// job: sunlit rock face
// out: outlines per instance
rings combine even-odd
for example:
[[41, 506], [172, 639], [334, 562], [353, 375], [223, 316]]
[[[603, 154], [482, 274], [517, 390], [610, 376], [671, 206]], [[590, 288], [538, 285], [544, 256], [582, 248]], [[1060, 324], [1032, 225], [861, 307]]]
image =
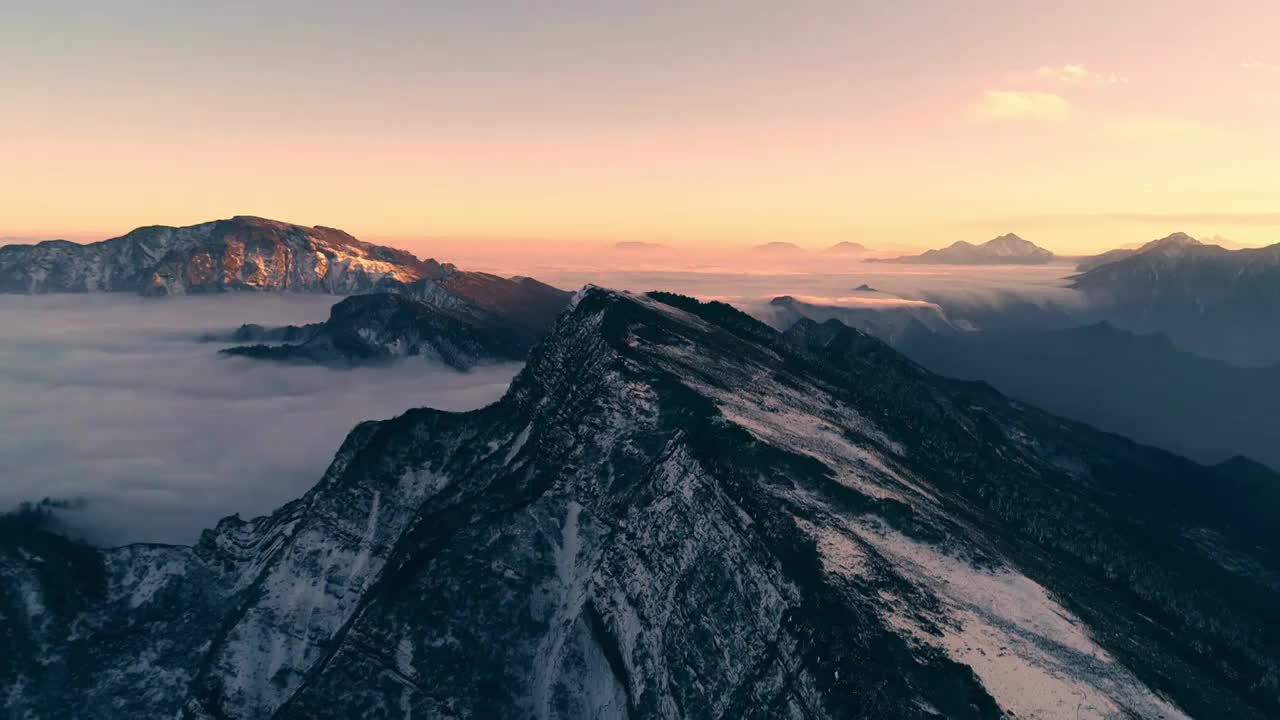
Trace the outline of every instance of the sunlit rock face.
[[799, 321], [784, 335], [724, 305], [668, 295], [637, 296], [589, 288], [578, 295], [499, 402], [468, 414], [423, 409], [354, 429], [314, 489], [266, 518], [223, 520], [193, 547], [85, 548], [10, 522], [0, 537], [0, 703], [16, 717], [361, 718], [500, 718], [1268, 717], [1277, 711], [1277, 532], [1265, 488], [1228, 485], [1199, 465], [1010, 402], [985, 386], [943, 380], [917, 367], [882, 342], [834, 322]]
[[119, 238], [83, 245], [60, 241], [0, 247], [0, 292], [31, 293], [122, 291], [158, 295], [247, 290], [266, 290], [347, 294], [369, 290], [382, 280], [408, 283], [431, 274], [439, 265], [431, 261], [422, 261], [406, 251], [365, 243], [340, 230], [323, 227], [308, 227], [243, 216], [185, 227], [154, 226], [139, 228]]

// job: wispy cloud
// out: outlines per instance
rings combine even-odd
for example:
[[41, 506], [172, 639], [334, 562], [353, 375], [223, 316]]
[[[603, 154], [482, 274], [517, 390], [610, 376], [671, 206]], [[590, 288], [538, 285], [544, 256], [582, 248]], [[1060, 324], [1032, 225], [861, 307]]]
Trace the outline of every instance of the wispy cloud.
[[1084, 86], [1103, 86], [1126, 85], [1129, 81], [1128, 77], [1113, 73], [1096, 72], [1081, 64], [1069, 64], [1058, 66], [1042, 66], [1033, 72], [1032, 77], [1043, 80], [1049, 80], [1069, 85]]
[[1194, 120], [1178, 117], [1167, 117], [1147, 115], [1118, 117], [1109, 120], [1102, 129], [1106, 136], [1123, 142], [1166, 143], [1195, 143], [1201, 145], [1205, 143], [1222, 141], [1226, 135], [1222, 129]]
[[994, 90], [984, 92], [970, 109], [970, 116], [975, 119], [990, 121], [1015, 120], [1054, 120], [1063, 118], [1070, 114], [1072, 106], [1066, 99], [1054, 93], [1039, 91]]
[[1240, 67], [1246, 71], [1262, 73], [1275, 73], [1280, 74], [1280, 64], [1263, 61], [1255, 58], [1246, 58], [1240, 62]]

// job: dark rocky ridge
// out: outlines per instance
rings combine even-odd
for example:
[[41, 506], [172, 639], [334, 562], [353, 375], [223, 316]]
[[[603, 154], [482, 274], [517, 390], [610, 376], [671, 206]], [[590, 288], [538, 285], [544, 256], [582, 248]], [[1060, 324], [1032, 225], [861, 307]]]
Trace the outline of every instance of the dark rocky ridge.
[[193, 548], [142, 546], [93, 551], [29, 529], [0, 536], [0, 679], [9, 713], [38, 717], [341, 718], [357, 717], [981, 717], [1045, 715], [1263, 718], [1279, 710], [1275, 506], [1230, 504], [1218, 471], [1011, 403], [985, 386], [938, 379], [873, 338], [834, 323], [799, 322], [785, 337], [731, 308], [669, 295], [640, 297], [589, 289], [538, 347], [502, 402], [468, 414], [421, 410], [354, 429], [315, 489], [266, 518], [224, 520]]
[[484, 362], [521, 360], [544, 335], [573, 295], [529, 278], [504, 278], [488, 274], [458, 271], [453, 265], [443, 265], [428, 277], [406, 284], [387, 280], [378, 285], [379, 292], [347, 298], [333, 307], [325, 323], [269, 328], [246, 324], [227, 336], [206, 339], [255, 343], [222, 350], [226, 354], [283, 362], [352, 366], [385, 363], [409, 357], [437, 360], [462, 371]]
[[285, 339], [285, 344], [256, 344], [233, 347], [219, 351], [225, 354], [279, 362], [349, 366], [388, 363], [406, 358], [418, 358], [441, 362], [457, 370], [466, 370], [485, 362], [522, 360], [541, 337], [500, 319], [426, 304], [396, 294], [375, 293], [350, 297], [334, 305], [327, 320], [317, 325], [250, 332], [243, 327], [235, 334], [261, 337], [266, 343], [277, 337]]

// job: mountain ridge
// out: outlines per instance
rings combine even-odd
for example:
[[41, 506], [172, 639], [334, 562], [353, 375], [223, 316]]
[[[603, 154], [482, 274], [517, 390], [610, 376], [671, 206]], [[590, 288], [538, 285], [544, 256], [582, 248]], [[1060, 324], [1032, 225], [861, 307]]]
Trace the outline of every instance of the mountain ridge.
[[[37, 535], [0, 536], [0, 608], [17, 621], [0, 626], [0, 674], [14, 690], [5, 699], [13, 713], [175, 716], [194, 718], [456, 716], [985, 717], [1039, 712], [1260, 718], [1277, 706], [1273, 644], [1276, 528], [1260, 507], [1227, 516], [1202, 486], [1212, 473], [1194, 463], [1010, 403], [985, 386], [937, 379], [878, 340], [839, 325], [802, 322], [786, 337], [726, 305], [659, 293], [640, 296], [589, 288], [578, 294], [499, 403], [466, 414], [420, 409], [354, 429], [314, 489], [265, 518], [225, 519], [192, 549], [143, 547], [73, 552]], [[103, 568], [100, 584], [91, 572], [58, 574], [73, 564]]]
[[431, 260], [423, 261], [406, 251], [361, 241], [343, 231], [323, 226], [306, 227], [253, 216], [239, 216], [181, 227], [143, 226], [117, 237], [84, 245], [58, 240], [0, 246], [0, 292], [26, 294], [57, 292], [135, 292], [146, 295], [169, 295], [208, 292], [280, 290], [342, 294], [369, 290], [384, 278], [407, 283], [432, 273], [440, 265]]
[[326, 321], [307, 325], [269, 328], [247, 323], [231, 333], [206, 335], [206, 341], [252, 343], [220, 350], [223, 354], [278, 362], [340, 366], [387, 364], [412, 357], [438, 361], [455, 369], [466, 371], [482, 363], [521, 360], [544, 335], [574, 295], [527, 277], [504, 278], [493, 274], [462, 271], [450, 264], [433, 266], [429, 275], [408, 283], [384, 278], [369, 292], [348, 297], [333, 306]]
[[953, 243], [945, 248], [928, 250], [918, 255], [874, 259], [870, 262], [899, 263], [984, 265], [995, 264], [1044, 264], [1052, 261], [1055, 257], [1053, 253], [1030, 242], [1013, 233], [1007, 233], [977, 245], [961, 240]]
[[1280, 363], [1280, 337], [1275, 332], [1275, 318], [1280, 316], [1280, 243], [1265, 247], [1231, 250], [1197, 241], [1184, 234], [1178, 233], [1149, 243], [1136, 252], [1071, 277], [1070, 287], [1081, 292], [1090, 301], [1090, 312], [1132, 331], [1166, 333], [1180, 348], [1241, 365], [1267, 365]]

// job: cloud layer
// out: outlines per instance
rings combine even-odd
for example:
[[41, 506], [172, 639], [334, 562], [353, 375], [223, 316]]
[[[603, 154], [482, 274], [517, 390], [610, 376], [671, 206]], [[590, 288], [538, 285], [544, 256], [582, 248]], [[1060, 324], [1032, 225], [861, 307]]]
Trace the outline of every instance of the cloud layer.
[[253, 517], [305, 492], [320, 477], [346, 433], [359, 421], [394, 416], [415, 405], [457, 410], [482, 406], [499, 398], [520, 365], [508, 364], [465, 373], [413, 363], [389, 369], [337, 370], [313, 367], [288, 367], [217, 356], [218, 346], [197, 342], [198, 335], [252, 321], [267, 324], [310, 322], [325, 318], [332, 297], [229, 296], [156, 300], [98, 295], [0, 298], [0, 511], [46, 497], [84, 500], [76, 507], [55, 512], [58, 520], [95, 542], [110, 544], [137, 541], [192, 542], [199, 531], [231, 512]]
[[1044, 66], [1037, 69], [1034, 74], [1036, 78], [1052, 80], [1069, 85], [1090, 85], [1094, 86], [1123, 85], [1128, 84], [1129, 80], [1126, 76], [1110, 73], [1097, 72], [1088, 68], [1084, 65], [1068, 63], [1060, 66]]
[[1061, 96], [1050, 92], [1038, 91], [993, 90], [984, 92], [972, 108], [971, 113], [976, 119], [987, 120], [1033, 119], [1038, 120], [1060, 119], [1066, 117], [1072, 110], [1071, 104]]

